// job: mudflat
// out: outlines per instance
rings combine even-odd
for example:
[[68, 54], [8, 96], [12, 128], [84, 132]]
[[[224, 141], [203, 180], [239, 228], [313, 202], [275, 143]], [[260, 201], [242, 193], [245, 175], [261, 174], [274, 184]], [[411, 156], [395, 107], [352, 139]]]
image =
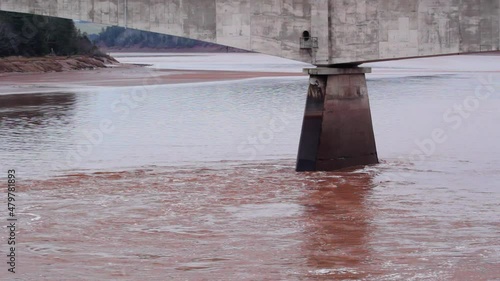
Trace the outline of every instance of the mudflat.
[[99, 68], [91, 70], [71, 70], [60, 72], [24, 72], [20, 73], [14, 72], [0, 73], [0, 94], [29, 93], [33, 92], [60, 91], [77, 88], [88, 87], [118, 87], [155, 85], [219, 81], [245, 79], [253, 78], [270, 77], [304, 76], [300, 73], [273, 72], [218, 71], [206, 70], [187, 70], [165, 69], [154, 69], [139, 65], [125, 64], [116, 64], [114, 65], [109, 65], [105, 68]]

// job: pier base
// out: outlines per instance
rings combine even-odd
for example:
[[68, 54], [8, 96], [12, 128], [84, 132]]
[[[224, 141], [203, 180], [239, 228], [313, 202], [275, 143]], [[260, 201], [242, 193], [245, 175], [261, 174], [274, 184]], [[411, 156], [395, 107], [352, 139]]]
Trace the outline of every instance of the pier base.
[[354, 166], [374, 164], [378, 163], [378, 159], [372, 123], [365, 73], [371, 72], [371, 68], [355, 68], [322, 68], [304, 69], [305, 73], [310, 74], [310, 85], [308, 93], [296, 168], [297, 171], [332, 171]]

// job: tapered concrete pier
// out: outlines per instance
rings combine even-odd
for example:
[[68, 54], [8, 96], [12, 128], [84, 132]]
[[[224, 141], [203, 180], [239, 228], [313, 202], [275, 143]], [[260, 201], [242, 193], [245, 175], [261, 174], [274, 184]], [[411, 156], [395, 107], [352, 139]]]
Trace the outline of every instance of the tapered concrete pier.
[[305, 69], [304, 72], [310, 75], [310, 81], [299, 149], [296, 171], [331, 171], [361, 165], [377, 164], [378, 161], [365, 74], [371, 72], [371, 68], [348, 67], [350, 68], [319, 68]]

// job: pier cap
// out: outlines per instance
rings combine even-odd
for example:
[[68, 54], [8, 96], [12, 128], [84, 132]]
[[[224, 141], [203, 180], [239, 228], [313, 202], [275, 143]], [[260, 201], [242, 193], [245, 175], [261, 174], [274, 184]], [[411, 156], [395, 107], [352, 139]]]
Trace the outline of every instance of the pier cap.
[[372, 71], [373, 70], [369, 67], [363, 67], [341, 68], [336, 68], [322, 67], [319, 67], [315, 68], [307, 68], [303, 69], [303, 73], [311, 75], [339, 75], [360, 74], [371, 73]]

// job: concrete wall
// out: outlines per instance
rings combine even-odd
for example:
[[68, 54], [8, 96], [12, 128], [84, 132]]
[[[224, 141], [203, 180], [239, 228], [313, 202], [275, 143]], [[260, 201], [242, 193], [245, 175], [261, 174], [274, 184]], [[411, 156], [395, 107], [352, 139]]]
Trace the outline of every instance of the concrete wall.
[[[0, 10], [20, 12], [91, 21], [98, 23], [123, 26], [202, 40], [321, 65], [351, 63], [412, 57], [500, 50], [500, 0], [0, 0]], [[311, 50], [300, 50], [300, 38], [304, 30], [310, 31], [312, 37], [318, 37], [319, 49]]]

